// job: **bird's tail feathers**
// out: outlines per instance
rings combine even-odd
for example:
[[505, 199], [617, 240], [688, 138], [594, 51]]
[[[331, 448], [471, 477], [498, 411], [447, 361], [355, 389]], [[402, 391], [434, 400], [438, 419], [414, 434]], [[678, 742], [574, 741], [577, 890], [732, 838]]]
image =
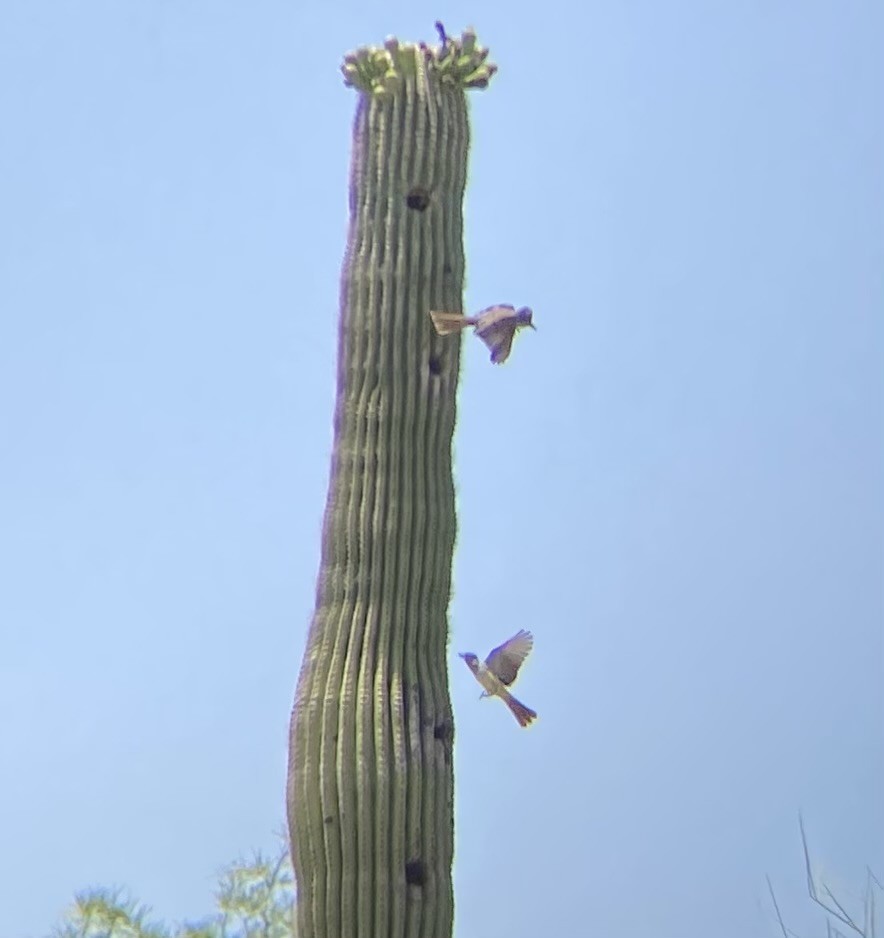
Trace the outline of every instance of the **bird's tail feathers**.
[[441, 336], [448, 335], [462, 330], [470, 326], [475, 325], [475, 319], [456, 312], [438, 311], [430, 311], [430, 316], [437, 332]]
[[537, 718], [537, 713], [523, 704], [508, 692], [505, 691], [501, 696], [519, 723], [523, 727], [528, 726], [533, 720]]

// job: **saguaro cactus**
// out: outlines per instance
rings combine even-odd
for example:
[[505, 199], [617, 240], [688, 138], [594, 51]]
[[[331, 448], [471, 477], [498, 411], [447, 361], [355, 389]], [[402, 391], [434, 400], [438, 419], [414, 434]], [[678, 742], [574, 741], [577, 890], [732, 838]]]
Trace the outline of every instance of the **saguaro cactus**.
[[383, 48], [364, 48], [344, 58], [344, 81], [358, 90], [350, 184], [350, 228], [342, 275], [335, 434], [316, 603], [292, 713], [287, 801], [296, 884], [299, 938], [446, 936], [452, 927], [453, 787], [453, 726], [447, 679], [447, 610], [456, 522], [451, 457], [460, 344], [436, 337], [428, 315], [429, 309], [461, 309], [463, 288], [462, 210], [469, 138], [465, 88], [485, 86], [494, 70], [471, 30], [451, 40], [441, 30], [441, 46], [403, 45], [390, 38]]

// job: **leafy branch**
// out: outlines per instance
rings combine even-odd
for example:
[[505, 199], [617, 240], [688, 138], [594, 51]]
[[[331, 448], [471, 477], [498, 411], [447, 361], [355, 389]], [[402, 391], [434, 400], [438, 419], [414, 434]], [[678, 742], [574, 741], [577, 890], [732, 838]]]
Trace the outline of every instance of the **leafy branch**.
[[52, 931], [52, 938], [287, 938], [295, 934], [293, 921], [294, 887], [288, 848], [286, 843], [276, 856], [267, 856], [257, 851], [250, 860], [239, 860], [223, 869], [215, 893], [216, 911], [200, 921], [169, 925], [149, 920], [151, 909], [137, 901], [122, 889], [92, 888], [78, 894], [62, 922]]

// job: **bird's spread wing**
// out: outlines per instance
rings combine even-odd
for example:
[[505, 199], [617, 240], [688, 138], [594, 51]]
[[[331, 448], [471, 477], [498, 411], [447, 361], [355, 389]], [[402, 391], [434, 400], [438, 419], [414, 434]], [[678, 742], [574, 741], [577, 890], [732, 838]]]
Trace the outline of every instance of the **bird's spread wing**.
[[476, 322], [476, 332], [491, 352], [491, 362], [496, 363], [503, 363], [509, 356], [516, 328], [518, 324], [514, 307], [506, 305], [498, 305], [483, 310], [474, 317]]
[[506, 685], [510, 685], [515, 681], [520, 667], [532, 650], [533, 644], [533, 636], [527, 630], [520, 630], [518, 633], [491, 651], [486, 660], [487, 667]]
[[483, 340], [491, 351], [490, 362], [497, 364], [505, 362], [509, 356], [513, 342], [515, 331], [513, 326], [509, 323], [502, 323], [493, 332], [481, 336]]

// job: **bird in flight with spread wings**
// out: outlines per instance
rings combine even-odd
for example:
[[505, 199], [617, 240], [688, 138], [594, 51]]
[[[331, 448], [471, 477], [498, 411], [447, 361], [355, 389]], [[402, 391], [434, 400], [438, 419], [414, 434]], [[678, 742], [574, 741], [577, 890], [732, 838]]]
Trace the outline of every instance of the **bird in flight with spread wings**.
[[524, 705], [509, 693], [507, 688], [515, 682], [519, 669], [532, 650], [533, 644], [533, 635], [525, 630], [521, 630], [512, 637], [491, 651], [483, 663], [474, 653], [464, 653], [460, 654], [484, 690], [482, 696], [499, 696], [509, 708], [521, 726], [528, 726], [537, 716], [536, 712]]
[[430, 316], [437, 332], [441, 336], [459, 332], [471, 326], [475, 326], [475, 332], [491, 351], [491, 361], [496, 364], [503, 363], [509, 357], [515, 332], [525, 326], [537, 330], [532, 321], [532, 310], [528, 307], [523, 307], [517, 310], [511, 305], [495, 305], [481, 311], [473, 316], [466, 316], [461, 313], [430, 310]]

